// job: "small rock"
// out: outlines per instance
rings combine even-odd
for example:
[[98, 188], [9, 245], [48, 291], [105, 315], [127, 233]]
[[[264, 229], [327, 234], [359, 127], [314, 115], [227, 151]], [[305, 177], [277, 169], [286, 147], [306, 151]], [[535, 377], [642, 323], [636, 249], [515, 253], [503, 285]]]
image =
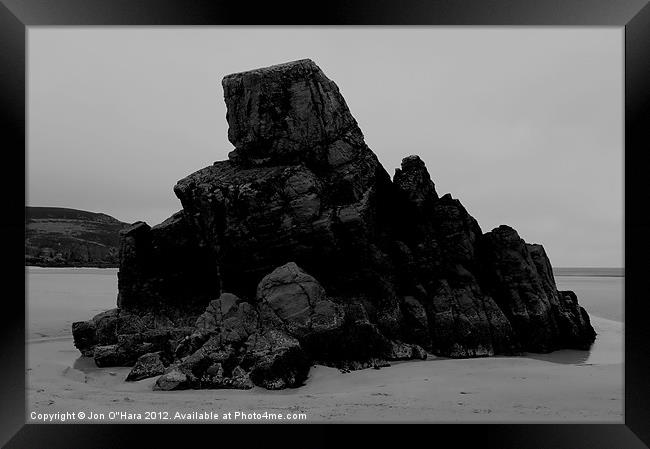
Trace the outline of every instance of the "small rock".
[[166, 373], [159, 377], [153, 387], [154, 390], [160, 390], [164, 391], [177, 390], [187, 389], [189, 387], [188, 383], [188, 379], [187, 375], [176, 368], [170, 370]]
[[160, 375], [165, 371], [165, 365], [163, 364], [161, 352], [154, 352], [145, 354], [139, 357], [134, 366], [127, 376], [126, 381], [136, 381]]

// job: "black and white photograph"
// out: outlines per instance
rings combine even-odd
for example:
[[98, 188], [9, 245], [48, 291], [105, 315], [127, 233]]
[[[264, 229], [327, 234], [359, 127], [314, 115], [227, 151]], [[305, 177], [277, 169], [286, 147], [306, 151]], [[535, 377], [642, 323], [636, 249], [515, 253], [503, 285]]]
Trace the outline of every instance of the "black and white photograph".
[[93, 423], [555, 423], [624, 423], [624, 29], [611, 27], [373, 27], [351, 26], [62, 27], [32, 26], [26, 33], [26, 193], [25, 197], [26, 423]]

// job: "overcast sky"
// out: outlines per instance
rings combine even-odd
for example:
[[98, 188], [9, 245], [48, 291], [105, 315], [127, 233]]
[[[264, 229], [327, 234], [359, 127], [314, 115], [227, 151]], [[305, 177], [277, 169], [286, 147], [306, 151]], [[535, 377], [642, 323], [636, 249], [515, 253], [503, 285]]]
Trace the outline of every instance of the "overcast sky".
[[242, 28], [32, 28], [28, 30], [28, 205], [55, 206], [103, 212], [127, 222], [142, 220], [155, 225], [182, 207], [171, 190], [178, 179], [227, 156], [233, 146], [228, 142], [221, 80], [226, 74], [302, 58], [312, 58], [339, 87], [370, 145], [391, 175], [404, 156], [417, 153], [425, 161], [440, 195], [449, 192], [463, 203], [485, 232], [501, 224], [512, 225], [527, 242], [543, 243], [554, 266], [623, 266], [623, 28], [338, 28]]

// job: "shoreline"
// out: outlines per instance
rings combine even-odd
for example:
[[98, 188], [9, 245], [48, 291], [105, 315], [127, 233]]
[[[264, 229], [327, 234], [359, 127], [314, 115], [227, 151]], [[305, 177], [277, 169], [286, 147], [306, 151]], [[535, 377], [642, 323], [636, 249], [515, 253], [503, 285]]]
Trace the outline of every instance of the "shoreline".
[[625, 269], [622, 267], [552, 267], [552, 270], [554, 277], [575, 277], [573, 276], [582, 277], [586, 276], [589, 277], [618, 277], [625, 278]]
[[[560, 277], [625, 277], [624, 268], [596, 267], [552, 267], [553, 275]], [[119, 265], [40, 265], [25, 265], [25, 268], [56, 269], [119, 269]]]
[[55, 266], [33, 265], [25, 265], [25, 268], [34, 269], [34, 268], [39, 269], [109, 269], [118, 270], [120, 266]]
[[[65, 333], [61, 333], [57, 335], [44, 335], [39, 332], [33, 332], [37, 334], [41, 334], [41, 336], [32, 338], [26, 338], [26, 344], [35, 343], [39, 343], [46, 342], [54, 340], [72, 340], [72, 333], [71, 329], [65, 328]], [[609, 322], [624, 326], [624, 321], [615, 320], [610, 318], [603, 317], [590, 313], [589, 315], [591, 320], [602, 322]], [[500, 357], [498, 356], [476, 357], [474, 358], [485, 358]], [[529, 353], [532, 354], [538, 354], [542, 355], [551, 353]], [[552, 352], [562, 351], [563, 349]], [[458, 359], [449, 358], [452, 360], [456, 360]], [[100, 313], [105, 310], [103, 310], [96, 313]], [[515, 357], [522, 357], [520, 356], [512, 356]]]
[[[27, 423], [42, 422], [29, 417], [30, 412], [45, 413], [88, 411], [101, 414], [115, 411], [135, 414], [147, 411], [190, 413], [205, 410], [282, 413], [293, 412], [307, 413], [307, 422], [599, 422], [623, 423], [623, 323], [592, 317], [599, 337], [590, 351], [562, 350], [547, 354], [529, 354], [511, 357], [500, 356], [465, 359], [430, 358], [426, 360], [391, 362], [391, 366], [378, 370], [368, 369], [342, 373], [336, 369], [318, 365], [313, 367], [305, 384], [299, 388], [271, 391], [258, 387], [248, 390], [188, 390], [164, 392], [151, 390], [156, 377], [134, 382], [124, 382], [130, 367], [96, 368], [91, 358], [82, 357], [73, 345], [71, 336], [27, 342]], [[142, 418], [136, 422], [206, 422], [206, 420], [146, 420]], [[106, 417], [93, 422], [134, 422], [116, 420]]]
[[[72, 334], [70, 329], [69, 334], [56, 335], [50, 336], [45, 336], [36, 338], [32, 338], [26, 339], [26, 343], [38, 343], [56, 340], [72, 340]], [[590, 314], [590, 319], [601, 322], [610, 322], [619, 324], [624, 325], [624, 321], [612, 320], [612, 319]], [[467, 357], [470, 358], [487, 358], [500, 357], [500, 354], [495, 356], [475, 357]], [[444, 359], [456, 360], [463, 359], [462, 357], [457, 359], [448, 357]], [[549, 353], [526, 353], [529, 354], [551, 354]], [[561, 349], [556, 351], [553, 351], [550, 353], [565, 350]], [[515, 357], [522, 357], [520, 356], [512, 356]]]
[[[83, 358], [73, 344], [70, 322], [88, 319], [100, 312], [115, 307], [114, 296], [117, 289], [117, 269], [89, 267], [26, 267], [26, 276], [29, 280], [27, 301], [26, 369], [27, 423], [42, 423], [29, 417], [29, 413], [86, 412], [128, 412], [161, 411], [189, 413], [204, 410], [282, 413], [295, 411], [307, 413], [307, 422], [598, 422], [623, 423], [623, 315], [618, 310], [623, 294], [622, 278], [593, 277], [585, 282], [574, 276], [557, 277], [559, 287], [578, 290], [579, 298], [591, 298], [585, 305], [598, 335], [590, 351], [561, 350], [546, 354], [525, 354], [511, 357], [501, 356], [465, 359], [430, 358], [423, 361], [391, 362], [391, 366], [377, 370], [369, 369], [343, 373], [334, 368], [314, 366], [304, 386], [294, 389], [270, 391], [257, 387], [251, 390], [189, 390], [165, 392], [151, 391], [156, 377], [136, 382], [124, 382], [130, 367], [97, 368], [91, 358]], [[159, 422], [220, 422], [201, 420], [115, 420], [107, 417], [93, 422], [151, 423]], [[66, 422], [92, 422], [87, 420]]]

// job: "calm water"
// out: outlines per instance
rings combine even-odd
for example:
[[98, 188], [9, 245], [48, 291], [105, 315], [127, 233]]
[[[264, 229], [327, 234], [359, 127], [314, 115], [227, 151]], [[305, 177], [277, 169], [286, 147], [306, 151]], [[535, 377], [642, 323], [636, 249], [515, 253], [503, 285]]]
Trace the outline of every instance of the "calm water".
[[[72, 322], [86, 320], [98, 313], [116, 307], [117, 285], [117, 269], [81, 268], [50, 268], [26, 267], [27, 285], [27, 339], [70, 336]], [[556, 281], [559, 289], [575, 291], [582, 306], [592, 315], [617, 321], [623, 321], [623, 277], [608, 275], [584, 276], [585, 272], [574, 271], [569, 275], [556, 275]]]
[[27, 338], [31, 340], [41, 338], [67, 336], [71, 335], [71, 322], [86, 320], [100, 312], [116, 307], [117, 289], [117, 268], [52, 268], [26, 267], [27, 287], [26, 297], [27, 325]]
[[556, 283], [559, 290], [572, 290], [576, 293], [579, 302], [587, 311], [591, 315], [621, 322], [623, 321], [624, 299], [624, 277], [602, 276], [603, 277], [590, 276], [580, 276], [572, 275], [570, 276], [556, 276]]

